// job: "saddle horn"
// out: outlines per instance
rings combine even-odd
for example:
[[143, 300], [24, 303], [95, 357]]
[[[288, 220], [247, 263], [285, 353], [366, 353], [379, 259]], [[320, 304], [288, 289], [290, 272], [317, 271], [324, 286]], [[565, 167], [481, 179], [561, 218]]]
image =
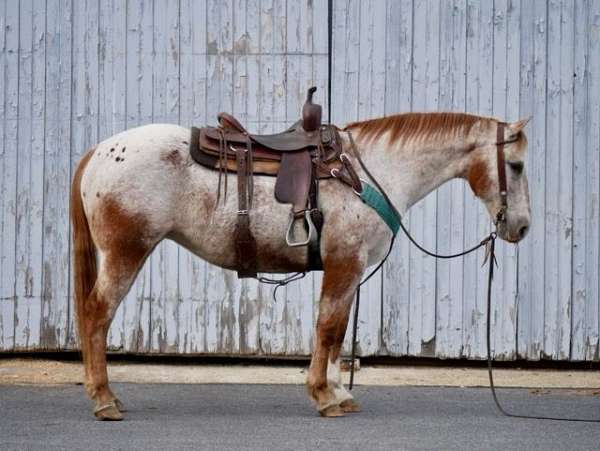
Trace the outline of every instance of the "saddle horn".
[[310, 132], [318, 130], [321, 125], [322, 113], [322, 109], [321, 105], [315, 104], [312, 99], [315, 92], [318, 89], [314, 86], [308, 89], [307, 98], [303, 107], [302, 114], [302, 125], [305, 131]]

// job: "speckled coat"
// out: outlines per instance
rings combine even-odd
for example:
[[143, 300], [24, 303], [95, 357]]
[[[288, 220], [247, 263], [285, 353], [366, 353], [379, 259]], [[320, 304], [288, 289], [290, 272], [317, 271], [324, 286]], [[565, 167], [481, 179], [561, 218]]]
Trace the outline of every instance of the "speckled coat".
[[[224, 268], [235, 269], [234, 235], [237, 206], [235, 175], [229, 175], [229, 194], [216, 206], [218, 173], [193, 163], [188, 153], [190, 130], [176, 125], [156, 124], [128, 130], [101, 142], [84, 157], [75, 174], [72, 192], [72, 218], [74, 225], [76, 303], [88, 394], [96, 402], [95, 415], [104, 419], [122, 419], [122, 405], [110, 390], [106, 373], [106, 334], [114, 313], [148, 254], [164, 237], [173, 240], [207, 261]], [[466, 179], [493, 217], [499, 206], [495, 150], [496, 120], [465, 115], [406, 115], [352, 124], [346, 128], [354, 134], [362, 159], [401, 213], [446, 181], [458, 177]], [[339, 356], [354, 292], [366, 268], [382, 260], [393, 236], [377, 213], [361, 202], [349, 187], [331, 178], [320, 183], [319, 204], [324, 216], [321, 244], [324, 274], [313, 356], [307, 382], [309, 393], [323, 416], [337, 416], [360, 409], [341, 383]], [[291, 206], [276, 202], [273, 196], [275, 177], [257, 176], [254, 181], [254, 199], [250, 217], [252, 231], [258, 244], [258, 272], [289, 272], [303, 269], [307, 260], [307, 248], [291, 248], [284, 242]], [[530, 221], [526, 176], [517, 167], [523, 163], [526, 141], [522, 130], [527, 121], [520, 121], [507, 126], [507, 135], [523, 137], [506, 148], [506, 160], [515, 170], [509, 172], [509, 208], [506, 223], [499, 228], [499, 236], [514, 243], [524, 236]], [[90, 260], [97, 254], [98, 267]]]

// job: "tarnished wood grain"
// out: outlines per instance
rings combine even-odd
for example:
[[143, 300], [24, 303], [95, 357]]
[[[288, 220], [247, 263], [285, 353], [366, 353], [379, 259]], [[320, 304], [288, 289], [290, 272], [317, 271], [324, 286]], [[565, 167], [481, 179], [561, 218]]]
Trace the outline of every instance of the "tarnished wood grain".
[[[100, 3], [98, 28], [100, 42], [98, 84], [99, 93], [98, 126], [98, 139], [103, 140], [127, 128], [126, 107], [126, 67], [127, 63], [126, 34], [126, 24], [127, 14], [126, 5], [117, 1], [108, 1]], [[132, 298], [128, 296], [116, 313], [109, 332], [108, 345], [118, 349], [122, 348], [127, 335], [135, 335], [134, 331], [127, 331], [124, 327], [124, 314], [129, 309]]]
[[[386, 16], [387, 10], [385, 2], [371, 1], [362, 1], [360, 5], [359, 38], [360, 45], [358, 54], [352, 56], [359, 59], [358, 96], [358, 118], [380, 117], [385, 115], [385, 68]], [[381, 298], [382, 286], [382, 273], [378, 273], [362, 286], [361, 293], [361, 305], [359, 311], [359, 327], [357, 335], [359, 355], [369, 355], [377, 353], [381, 346], [381, 337], [380, 330], [382, 302]], [[368, 268], [365, 275], [371, 273]]]
[[543, 344], [544, 322], [544, 301], [540, 298], [544, 292], [545, 272], [539, 267], [545, 260], [544, 238], [545, 199], [544, 190], [533, 188], [544, 186], [546, 179], [545, 174], [546, 122], [546, 55], [547, 9], [545, 2], [524, 2], [522, 25], [527, 33], [524, 37], [523, 66], [522, 81], [528, 84], [528, 95], [520, 100], [531, 102], [529, 107], [535, 113], [528, 128], [529, 145], [527, 167], [531, 190], [532, 223], [529, 236], [520, 248], [523, 252], [519, 260], [519, 273], [528, 277], [519, 277], [520, 305], [519, 324], [524, 326], [525, 336], [519, 338], [520, 352], [530, 359], [540, 359]]
[[600, 4], [596, 2], [590, 2], [588, 16], [589, 20], [588, 41], [588, 65], [589, 77], [588, 81], [589, 115], [589, 126], [587, 134], [588, 139], [586, 148], [588, 149], [586, 199], [586, 262], [585, 329], [585, 360], [598, 360], [600, 356], [599, 328], [600, 324], [599, 312], [600, 306], [600, 257], [600, 217], [599, 210], [600, 204], [600, 144], [600, 104], [596, 99], [600, 99], [600, 43]]
[[[459, 0], [441, 9], [440, 34], [440, 111], [465, 111], [465, 88], [464, 77], [466, 61], [466, 1]], [[454, 261], [438, 261], [436, 267], [436, 326], [435, 355], [458, 358], [462, 353], [463, 284], [463, 262], [461, 257]], [[438, 190], [437, 225], [437, 251], [446, 254], [452, 253], [470, 244], [463, 241], [464, 180], [450, 182]]]
[[558, 332], [553, 358], [564, 360], [570, 357], [572, 305], [573, 295], [572, 291], [573, 281], [571, 269], [573, 260], [573, 169], [574, 155], [576, 151], [573, 145], [574, 139], [573, 127], [575, 70], [573, 53], [575, 24], [574, 17], [575, 2], [571, 0], [566, 0], [561, 3], [560, 78], [560, 122], [561, 132], [558, 152], [560, 156], [560, 166], [558, 202], [559, 224], [558, 230], [559, 242], [559, 270], [560, 284], [558, 292], [557, 316]]
[[19, 20], [19, 105], [17, 175], [16, 235], [15, 330], [15, 349], [32, 349], [40, 346], [41, 305], [42, 301], [43, 242], [44, 160], [45, 72], [45, 3], [41, 1], [24, 1], [20, 3]]
[[[518, 296], [518, 247], [511, 244], [505, 243], [502, 265], [504, 294], [502, 300], [502, 307], [497, 328], [500, 329], [499, 339], [496, 340], [495, 353], [497, 358], [512, 359], [516, 358], [516, 344]], [[504, 120], [509, 121], [515, 121], [521, 118], [519, 101], [520, 93], [520, 73], [518, 69], [520, 65], [520, 59], [521, 39], [519, 29], [521, 22], [521, 0], [508, 0], [506, 4], [506, 59], [505, 63], [506, 69], [505, 82], [506, 86], [504, 100]]]
[[[412, 102], [412, 82], [413, 38], [412, 32], [413, 26], [413, 0], [404, 0], [400, 2], [388, 1], [386, 57], [387, 64], [386, 75], [386, 90], [385, 109], [386, 115], [411, 111]], [[392, 355], [402, 356], [408, 354], [408, 334], [410, 295], [409, 258], [411, 245], [405, 237], [399, 235], [391, 254], [384, 267], [382, 321], [382, 338], [384, 351]], [[408, 225], [408, 217], [404, 217], [404, 222]]]
[[[153, 69], [152, 54], [153, 36], [151, 31], [153, 23], [152, 5], [141, 0], [127, 2], [126, 19], [126, 49], [127, 53], [126, 62], [126, 128], [132, 128], [152, 121], [153, 90]], [[151, 329], [150, 322], [151, 282], [151, 265], [148, 259], [138, 274], [133, 286], [119, 308], [123, 311], [121, 324], [113, 324], [111, 329], [115, 331], [115, 341], [110, 344], [122, 350], [130, 350], [136, 352], [146, 352], [150, 350]]]
[[[179, 13], [178, 4], [174, 2], [156, 2], [153, 6], [153, 41], [152, 45], [153, 65], [152, 77], [153, 85], [152, 121], [156, 123], [179, 123]], [[150, 257], [150, 262], [152, 275], [150, 316], [151, 320], [151, 349], [160, 352], [173, 352], [177, 350], [180, 330], [178, 320], [181, 301], [178, 283], [179, 265], [178, 248], [174, 243], [165, 240], [159, 244]]]
[[70, 295], [69, 275], [70, 271], [69, 216], [70, 167], [71, 131], [68, 122], [62, 118], [71, 116], [71, 29], [72, 6], [70, 0], [63, 0], [54, 8], [48, 8], [46, 22], [45, 123], [44, 177], [43, 252], [41, 341], [41, 346], [45, 349], [63, 349], [67, 344], [69, 331]]
[[7, 0], [2, 3], [3, 19], [3, 25], [0, 32], [3, 36], [2, 58], [3, 92], [3, 125], [2, 130], [3, 136], [1, 157], [2, 161], [2, 176], [0, 180], [1, 196], [1, 222], [2, 232], [0, 236], [0, 335], [2, 350], [12, 350], [15, 345], [15, 305], [16, 301], [15, 288], [16, 266], [15, 255], [16, 229], [17, 171], [19, 104], [19, 7], [18, 3]]
[[[184, 126], [200, 126], [207, 122], [206, 111], [206, 11], [206, 4], [187, 0], [180, 3], [180, 40], [179, 47], [180, 69], [180, 124]], [[178, 318], [179, 322], [180, 334], [177, 353], [197, 353], [204, 352], [205, 339], [206, 291], [206, 281], [207, 263], [187, 250], [179, 248], [179, 287], [180, 305]]]
[[[493, 84], [493, 50], [493, 3], [473, 1], [469, 0], [467, 4], [467, 22], [466, 37], [467, 41], [466, 62], [466, 111], [488, 116], [492, 114]], [[486, 274], [481, 269], [482, 257], [480, 253], [473, 253], [463, 258], [463, 313], [462, 356], [468, 358], [480, 358], [485, 355], [485, 312]], [[464, 232], [466, 244], [470, 244], [491, 231], [488, 213], [479, 201], [475, 199], [471, 188], [465, 188]]]
[[[243, 0], [180, 1], [4, 0], [0, 2], [0, 147], [0, 350], [77, 348], [72, 304], [68, 212], [69, 181], [75, 165], [88, 148], [117, 131], [152, 122], [171, 122], [189, 125], [215, 124], [218, 111], [231, 111], [256, 132], [276, 132], [297, 118], [308, 86], [314, 84], [326, 118], [327, 78], [327, 1]], [[598, 301], [600, 162], [600, 81], [600, 5], [589, 0], [524, 1], [336, 0], [334, 4], [333, 119], [336, 124], [406, 111], [462, 110], [512, 120], [530, 115], [528, 169], [533, 217], [531, 234], [517, 247], [499, 242], [498, 255], [501, 267], [494, 289], [494, 352], [497, 358], [598, 359], [600, 319]], [[272, 300], [272, 287], [237, 280], [234, 273], [211, 266], [172, 243], [163, 243], [152, 255], [116, 315], [108, 336], [111, 350], [142, 352], [304, 355], [310, 354], [322, 273], [315, 273], [279, 291], [277, 303]], [[480, 252], [451, 263], [436, 261], [421, 254], [400, 236], [383, 273], [376, 276], [363, 291], [359, 334], [361, 355], [377, 354], [477, 358], [485, 356], [485, 271], [480, 269]], [[470, 245], [490, 230], [489, 216], [464, 183], [456, 181], [419, 203], [404, 220], [420, 242], [443, 253]], [[349, 351], [349, 333], [343, 350]]]
[[[493, 22], [493, 40], [494, 44], [493, 63], [493, 94], [492, 98], [493, 116], [509, 121], [518, 119], [509, 115], [509, 104], [514, 112], [514, 103], [518, 98], [518, 80], [516, 87], [514, 76], [519, 63], [519, 49], [518, 32], [515, 36], [514, 26], [519, 20], [519, 4], [513, 1], [503, 0], [494, 3]], [[498, 241], [497, 252], [497, 258], [502, 271], [496, 278], [493, 293], [494, 297], [492, 317], [493, 336], [492, 345], [495, 358], [500, 359], [508, 359], [513, 358], [516, 321], [516, 315], [510, 315], [514, 310], [516, 303], [517, 284], [516, 279], [516, 250], [514, 245]]]
[[[414, 10], [413, 71], [413, 111], [437, 111], [439, 98], [439, 23], [441, 6], [439, 2], [419, 0], [415, 2]], [[432, 356], [435, 351], [435, 260], [423, 254], [413, 246], [410, 250], [410, 289], [409, 354]], [[436, 212], [437, 198], [436, 193], [432, 193], [412, 207], [407, 224], [416, 240], [429, 249], [436, 249]]]

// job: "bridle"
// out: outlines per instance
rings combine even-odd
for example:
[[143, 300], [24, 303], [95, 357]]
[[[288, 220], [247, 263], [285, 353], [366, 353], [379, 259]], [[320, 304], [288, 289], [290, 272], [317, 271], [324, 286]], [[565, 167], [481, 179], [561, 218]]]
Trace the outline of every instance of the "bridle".
[[496, 216], [496, 225], [500, 222], [504, 222], [506, 219], [506, 214], [508, 206], [507, 199], [507, 183], [504, 150], [504, 146], [506, 143], [504, 140], [504, 132], [505, 124], [500, 122], [497, 125], [497, 140], [496, 144], [497, 168], [499, 184], [500, 208]]
[[518, 141], [518, 135], [508, 140], [504, 140], [504, 131], [507, 124], [503, 122], [498, 122], [497, 125], [496, 154], [497, 158], [497, 169], [499, 184], [500, 207], [495, 217], [494, 223], [497, 227], [498, 224], [506, 221], [506, 214], [508, 206], [508, 197], [506, 169], [504, 150], [505, 145], [511, 143]]
[[[502, 414], [508, 417], [518, 418], [581, 422], [589, 422], [600, 423], [599, 419], [567, 418], [518, 414], [509, 412], [503, 408], [498, 399], [494, 383], [493, 374], [491, 348], [491, 299], [494, 268], [497, 264], [495, 256], [495, 242], [497, 238], [497, 230], [493, 231], [478, 244], [462, 252], [448, 255], [437, 254], [426, 249], [417, 242], [405, 227], [401, 220], [401, 215], [393, 205], [385, 191], [368, 170], [362, 160], [350, 131], [346, 130], [349, 138], [351, 152], [358, 162], [363, 170], [370, 180], [377, 188], [388, 203], [392, 211], [396, 214], [400, 227], [408, 239], [420, 250], [428, 255], [442, 259], [451, 259], [469, 254], [482, 247], [486, 247], [486, 253], [483, 264], [488, 263], [487, 306], [486, 326], [487, 364], [490, 387], [495, 405]], [[493, 222], [496, 229], [499, 224], [506, 222], [506, 215], [508, 207], [508, 193], [505, 156], [504, 152], [506, 144], [510, 144], [519, 140], [519, 134], [505, 141], [504, 134], [507, 123], [498, 121], [496, 139], [496, 156], [499, 187], [500, 205]], [[396, 235], [393, 235], [388, 251], [384, 258], [371, 273], [361, 281], [357, 288], [354, 315], [352, 340], [349, 389], [352, 389], [354, 378], [354, 367], [356, 354], [358, 315], [360, 299], [360, 288], [365, 283], [381, 268], [389, 256], [395, 240]]]

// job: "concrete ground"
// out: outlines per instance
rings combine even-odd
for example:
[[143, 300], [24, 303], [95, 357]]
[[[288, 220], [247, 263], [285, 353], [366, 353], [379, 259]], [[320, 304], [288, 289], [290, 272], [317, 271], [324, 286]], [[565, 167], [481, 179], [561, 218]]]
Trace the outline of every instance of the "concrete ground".
[[[364, 366], [356, 375], [357, 385], [353, 393], [362, 406], [363, 412], [336, 419], [320, 419], [307, 397], [303, 386], [307, 371], [304, 366], [159, 364], [114, 362], [109, 365], [112, 387], [128, 409], [123, 422], [95, 422], [91, 412], [92, 406], [81, 385], [82, 375], [81, 363], [25, 359], [0, 359], [0, 450], [45, 449], [120, 449], [293, 450], [316, 449], [337, 450], [469, 450], [473, 449], [548, 450], [600, 450], [600, 424], [517, 419], [503, 417], [496, 410], [487, 387], [486, 369], [394, 366]], [[600, 419], [600, 371], [530, 370], [502, 369], [497, 371], [497, 384], [504, 387], [529, 387], [500, 389], [500, 399], [511, 412]]]
[[[333, 419], [319, 418], [306, 398], [304, 387], [298, 385], [188, 384], [139, 384], [117, 383], [113, 387], [129, 409], [123, 422], [98, 422], [93, 419], [90, 405], [80, 385], [0, 385], [1, 414], [0, 419], [0, 450], [42, 449], [47, 450], [71, 449], [102, 450], [122, 449], [165, 450], [386, 450], [545, 450], [598, 450], [600, 442], [600, 424], [572, 423], [504, 418], [495, 410], [488, 390], [480, 388], [433, 387], [359, 386], [353, 391], [363, 407], [363, 412]], [[513, 411], [600, 418], [600, 398], [575, 394], [533, 395], [522, 389], [503, 389], [500, 396]]]

